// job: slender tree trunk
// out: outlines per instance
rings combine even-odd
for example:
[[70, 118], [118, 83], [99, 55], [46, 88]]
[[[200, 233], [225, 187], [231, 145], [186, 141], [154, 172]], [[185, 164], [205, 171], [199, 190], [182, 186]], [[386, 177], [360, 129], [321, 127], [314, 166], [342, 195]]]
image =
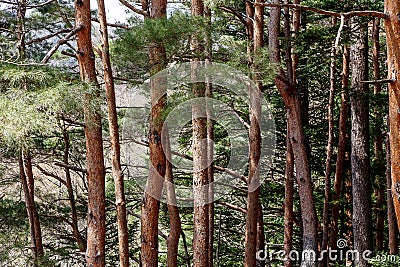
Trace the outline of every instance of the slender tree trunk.
[[[314, 203], [313, 192], [313, 188], [306, 144], [303, 129], [301, 115], [302, 111], [299, 93], [295, 87], [289, 86], [287, 81], [284, 83], [285, 76], [282, 69], [275, 79], [275, 83], [285, 103], [288, 113], [289, 138], [292, 145], [296, 169], [297, 182], [299, 187], [300, 203], [302, 212], [303, 234], [303, 251], [307, 252], [302, 262], [301, 266], [316, 266], [317, 250], [317, 217]], [[279, 45], [280, 8], [271, 8], [269, 27], [269, 43], [270, 61], [275, 64], [280, 65]], [[275, 0], [271, 3], [279, 4], [279, 0]]]
[[[327, 110], [328, 132], [328, 136], [326, 152], [325, 175], [324, 205], [323, 206], [323, 222], [322, 245], [321, 250], [328, 250], [328, 244], [329, 232], [330, 220], [329, 216], [331, 197], [331, 185], [332, 163], [333, 146], [334, 138], [334, 105], [336, 86], [336, 82], [335, 73], [336, 65], [335, 61], [336, 53], [336, 48], [334, 47], [334, 43], [332, 43], [331, 57], [330, 68], [330, 85], [328, 105]], [[324, 257], [320, 263], [321, 267], [329, 265], [329, 259], [325, 253]], [[336, 18], [334, 18], [331, 24], [336, 25]]]
[[[366, 27], [362, 25], [359, 18], [352, 18], [352, 26], [355, 27], [356, 41], [351, 47], [350, 52], [352, 71], [352, 93], [350, 97], [352, 126], [351, 137], [351, 151], [353, 202], [353, 223], [354, 249], [362, 253], [368, 250], [372, 250], [372, 244], [371, 227], [372, 223], [371, 208], [371, 192], [369, 150], [369, 118], [368, 95], [368, 87], [360, 82], [367, 79], [367, 42]], [[355, 263], [357, 267], [370, 266], [365, 258], [361, 257]]]
[[386, 149], [386, 168], [387, 190], [387, 208], [388, 224], [388, 228], [389, 232], [388, 235], [388, 239], [390, 254], [394, 255], [398, 254], [398, 237], [399, 233], [398, 226], [396, 220], [396, 216], [393, 203], [393, 198], [391, 190], [391, 166], [390, 151], [390, 147], [389, 132], [386, 137], [386, 143], [385, 141]]
[[99, 88], [97, 83], [94, 56], [91, 38], [91, 18], [90, 1], [86, 0], [76, 0], [75, 5], [75, 17], [76, 25], [81, 25], [85, 27], [77, 33], [77, 57], [79, 65], [81, 80], [90, 87], [90, 92], [85, 93], [84, 100], [85, 129], [86, 149], [88, 189], [88, 207], [86, 265], [90, 267], [105, 266], [105, 173], [103, 151], [101, 117], [98, 108], [94, 107], [94, 101], [99, 98]]
[[[377, 249], [381, 252], [384, 248], [384, 231], [381, 230], [384, 229], [385, 211], [383, 208], [385, 200], [385, 186], [384, 163], [383, 140], [383, 136], [381, 128], [383, 125], [383, 117], [379, 109], [379, 103], [374, 109], [375, 128], [374, 131], [374, 156], [377, 163], [377, 174], [375, 178], [375, 184], [377, 187], [375, 190], [375, 194], [377, 199], [376, 220], [376, 234], [375, 238]], [[375, 80], [380, 80], [380, 75], [379, 57], [380, 49], [379, 39], [380, 23], [380, 18], [374, 18], [373, 22], [372, 45], [372, 49], [373, 75]], [[374, 86], [374, 95], [378, 97], [381, 92], [381, 84], [377, 83]]]
[[19, 158], [19, 170], [20, 178], [22, 186], [24, 193], [25, 205], [28, 217], [29, 223], [32, 248], [34, 255], [35, 261], [38, 257], [38, 255], [36, 245], [35, 231], [33, 213], [34, 208], [32, 204], [31, 199], [29, 192], [27, 180], [24, 169], [24, 165], [22, 156], [20, 157]]
[[177, 202], [173, 174], [173, 167], [171, 161], [170, 163], [171, 158], [170, 139], [168, 129], [164, 128], [163, 131], [165, 143], [164, 144], [164, 150], [167, 158], [166, 165], [166, 171], [165, 176], [166, 188], [167, 206], [169, 215], [170, 223], [170, 229], [169, 234], [167, 238], [167, 267], [178, 267], [178, 257], [179, 239], [182, 231], [181, 226], [181, 222], [179, 214], [179, 210], [177, 206]]
[[[72, 225], [73, 233], [80, 251], [83, 252], [87, 251], [86, 250], [86, 241], [82, 236], [80, 233], [78, 226], [78, 218], [73, 189], [71, 176], [69, 168], [64, 168], [65, 175], [66, 179], [66, 185], [68, 193], [68, 196], [70, 204], [72, 221]], [[69, 151], [70, 147], [69, 136], [68, 130], [64, 128], [63, 130], [64, 148], [63, 163], [67, 165], [69, 165]]]
[[[259, 126], [259, 122], [261, 121], [261, 97], [262, 83], [257, 64], [253, 62], [254, 74], [254, 79], [257, 86], [257, 89], [250, 90], [250, 103], [249, 107], [250, 113], [250, 124], [249, 137], [250, 143], [248, 188], [247, 203], [246, 225], [245, 246], [245, 259], [244, 266], [260, 266], [264, 264], [261, 260], [257, 261], [256, 258], [258, 250], [264, 249], [263, 242], [258, 239], [258, 233], [262, 240], [263, 232], [262, 212], [259, 199], [260, 191], [260, 176], [259, 163], [261, 151], [261, 134]], [[254, 21], [254, 55], [258, 54], [264, 43], [263, 37], [264, 29], [263, 25], [264, 7], [260, 5], [255, 6]], [[263, 3], [262, 0], [257, 3]]]
[[[214, 170], [213, 166], [214, 142], [213, 144], [214, 136], [214, 126], [213, 122], [211, 118], [213, 113], [213, 107], [206, 102], [207, 124], [207, 138], [208, 142], [207, 149], [207, 155], [208, 157], [207, 162], [210, 164], [207, 168], [207, 174], [209, 185], [209, 202], [208, 206], [209, 218], [209, 243], [208, 254], [209, 266], [212, 267], [213, 266], [214, 254], [214, 221]], [[211, 11], [210, 7], [206, 6], [205, 9], [205, 15], [207, 26], [206, 31], [206, 47], [205, 51], [206, 55], [206, 66], [212, 64], [212, 38]], [[213, 98], [213, 91], [212, 82], [208, 76], [206, 77], [206, 90], [205, 94], [207, 98]]]
[[[285, 256], [284, 267], [293, 267], [293, 263], [289, 256], [293, 248], [293, 225], [294, 213], [293, 209], [294, 193], [294, 159], [292, 146], [290, 142], [289, 135], [290, 137], [289, 129], [288, 120], [287, 123], [286, 148], [286, 158], [285, 181], [285, 188], [284, 211], [284, 248]], [[293, 65], [292, 58], [292, 47], [290, 39], [291, 35], [290, 26], [290, 17], [289, 8], [285, 8], [284, 32], [286, 41], [285, 59], [286, 63], [286, 68], [287, 78], [295, 84], [294, 75], [294, 71], [293, 67], [298, 67]], [[285, 0], [283, 4], [287, 4], [289, 2]]]
[[26, 0], [18, 0], [17, 17], [17, 35], [18, 41], [17, 45], [19, 54], [19, 60], [23, 62], [26, 58], [26, 53], [25, 36], [26, 32], [25, 27], [26, 5]]
[[108, 33], [105, 9], [104, 0], [97, 0], [101, 37], [102, 42], [101, 47], [102, 52], [101, 56], [104, 70], [104, 77], [107, 100], [107, 105], [109, 128], [110, 134], [111, 150], [112, 172], [114, 180], [116, 202], [116, 207], [118, 230], [119, 252], [120, 267], [129, 267], [129, 254], [128, 231], [127, 224], [126, 205], [124, 187], [124, 178], [121, 166], [120, 153], [120, 146], [118, 124], [118, 118], [116, 106], [115, 91], [112, 70], [109, 53]]
[[[201, 104], [193, 104], [192, 109], [193, 139], [192, 147], [193, 157], [193, 179], [194, 213], [193, 257], [193, 267], [207, 267], [209, 263], [209, 248], [210, 244], [209, 233], [209, 211], [208, 198], [209, 194], [208, 177], [208, 169], [206, 165], [208, 156], [207, 153], [207, 146], [203, 147], [203, 142], [207, 137], [207, 122], [206, 115], [204, 111], [205, 106]], [[203, 58], [204, 48], [204, 40], [197, 34], [193, 34], [192, 39], [191, 48], [195, 55], [192, 61], [192, 75], [195, 76], [200, 63], [198, 61]], [[204, 17], [204, 2], [201, 0], [191, 0], [191, 14], [195, 17]], [[196, 98], [205, 96], [205, 83], [193, 83], [192, 87], [193, 97]]]
[[341, 102], [339, 120], [339, 134], [338, 149], [336, 163], [334, 183], [334, 193], [333, 197], [334, 203], [332, 209], [332, 214], [331, 225], [332, 227], [330, 241], [330, 246], [333, 250], [337, 248], [337, 243], [339, 232], [339, 220], [340, 204], [339, 202], [342, 195], [342, 189], [343, 179], [345, 168], [346, 152], [347, 132], [347, 125], [349, 101], [348, 89], [349, 85], [349, 69], [350, 53], [349, 48], [346, 44], [343, 48], [342, 85]]
[[35, 237], [35, 245], [37, 253], [39, 257], [43, 255], [44, 253], [42, 241], [42, 237], [41, 228], [39, 217], [36, 207], [34, 197], [35, 193], [34, 192], [34, 179], [32, 166], [31, 157], [28, 153], [23, 153], [23, 161], [24, 169], [26, 177], [30, 200], [32, 208], [33, 223], [34, 227]]
[[[163, 150], [161, 140], [163, 121], [163, 113], [166, 106], [166, 80], [163, 78], [150, 78], [151, 103], [152, 107], [151, 112], [149, 136], [150, 164], [149, 175], [146, 186], [147, 191], [144, 194], [142, 202], [141, 239], [141, 259], [142, 267], [153, 267], [158, 266], [158, 222], [160, 199], [166, 171], [166, 157]], [[166, 58], [165, 49], [162, 44], [152, 43], [149, 50], [150, 62], [152, 66], [150, 75], [153, 75], [165, 68]], [[164, 0], [157, 0], [152, 2], [150, 17], [152, 19], [161, 19], [166, 17], [166, 12], [167, 2]]]
[[398, 18], [398, 14], [400, 9], [400, 3], [397, 1], [389, 0], [385, 0], [385, 13], [389, 16], [385, 21], [386, 34], [388, 54], [387, 59], [388, 64], [389, 78], [396, 80], [388, 85], [389, 101], [390, 140], [391, 180], [391, 191], [393, 199], [393, 205], [397, 219], [398, 227], [400, 226], [400, 162], [398, 158], [400, 147], [400, 141], [399, 137], [400, 127], [399, 109], [400, 103], [400, 51], [398, 45], [400, 42], [400, 22]]

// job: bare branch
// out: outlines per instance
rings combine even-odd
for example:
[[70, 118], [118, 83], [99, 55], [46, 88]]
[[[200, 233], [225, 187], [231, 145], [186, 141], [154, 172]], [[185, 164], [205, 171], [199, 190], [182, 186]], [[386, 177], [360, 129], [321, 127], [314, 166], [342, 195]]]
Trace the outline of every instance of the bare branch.
[[247, 210], [238, 206], [225, 202], [218, 200], [217, 199], [216, 203], [224, 206], [229, 208], [240, 212], [244, 214], [247, 214]]
[[57, 42], [55, 46], [51, 49], [49, 51], [45, 56], [41, 62], [42, 63], [47, 63], [48, 61], [51, 57], [57, 50], [61, 45], [67, 42], [68, 42], [69, 39], [82, 29], [83, 29], [83, 25], [79, 25], [76, 27], [69, 33], [64, 37]]
[[29, 44], [41, 42], [50, 38], [57, 36], [58, 34], [70, 32], [72, 30], [70, 29], [63, 29], [57, 32], [52, 33], [48, 35], [46, 35], [42, 37], [28, 41], [27, 43], [26, 41], [26, 45], [31, 45]]
[[35, 165], [36, 168], [42, 173], [47, 176], [54, 178], [58, 181], [62, 183], [62, 184], [66, 186], [66, 181], [65, 181], [57, 175], [48, 171], [47, 171], [44, 169], [39, 165]]
[[244, 27], [247, 28], [247, 24], [246, 21], [242, 15], [243, 14], [241, 14], [237, 11], [229, 7], [225, 6], [219, 6], [220, 9], [229, 13], [232, 14], [237, 17]]
[[372, 84], [387, 83], [393, 83], [397, 81], [393, 79], [380, 79], [382, 80], [378, 80], [364, 81], [360, 81], [360, 83], [368, 84]]
[[60, 52], [62, 53], [61, 54], [71, 57], [77, 58], [76, 54], [75, 53], [71, 53], [64, 50]]
[[55, 0], [50, 0], [48, 1], [47, 1], [43, 3], [35, 5], [26, 5], [27, 8], [36, 8], [45, 6], [51, 3], [57, 1]]
[[[118, 28], [129, 29], [131, 28], [127, 25], [115, 23], [107, 23], [108, 26]], [[95, 22], [99, 23], [99, 19], [97, 18], [92, 18], [91, 20]]]
[[148, 12], [138, 8], [134, 6], [125, 0], [119, 0], [122, 4], [128, 8], [136, 13], [137, 13], [144, 16], [144, 17], [148, 17], [149, 16]]
[[83, 173], [87, 173], [87, 170], [85, 169], [74, 166], [69, 165], [62, 162], [58, 162], [58, 161], [54, 163], [56, 165], [62, 167], [67, 168], [74, 171]]

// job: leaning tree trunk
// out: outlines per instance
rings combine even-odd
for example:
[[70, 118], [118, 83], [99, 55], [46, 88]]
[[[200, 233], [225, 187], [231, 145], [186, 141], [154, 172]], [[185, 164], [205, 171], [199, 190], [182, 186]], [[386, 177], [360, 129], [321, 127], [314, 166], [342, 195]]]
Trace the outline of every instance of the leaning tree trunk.
[[400, 22], [398, 15], [400, 8], [400, 2], [393, 0], [385, 0], [385, 13], [389, 16], [385, 21], [388, 55], [387, 60], [388, 64], [389, 78], [395, 80], [388, 85], [389, 99], [389, 109], [390, 131], [390, 142], [391, 164], [391, 178], [392, 176], [391, 190], [393, 198], [393, 202], [397, 219], [398, 226], [400, 226], [400, 162], [399, 158], [400, 148], [400, 115], [399, 111], [400, 101], [400, 50], [398, 45], [400, 42]]
[[[75, 200], [70, 170], [67, 166], [64, 169], [66, 179], [65, 181], [67, 189], [68, 195], [71, 211], [71, 221], [72, 219], [71, 225], [73, 230], [73, 234], [77, 243], [80, 252], [86, 252], [86, 241], [80, 233], [78, 225], [78, 217]], [[63, 162], [65, 165], [69, 165], [69, 155], [70, 147], [69, 134], [67, 129], [64, 124], [63, 132], [64, 150], [63, 158]]]
[[128, 232], [127, 222], [126, 207], [124, 188], [124, 178], [121, 166], [120, 153], [120, 145], [118, 125], [118, 119], [116, 105], [114, 82], [109, 52], [108, 34], [107, 23], [104, 0], [97, 0], [98, 8], [98, 13], [100, 25], [101, 38], [102, 42], [101, 44], [102, 50], [101, 56], [104, 72], [104, 77], [107, 101], [108, 121], [109, 125], [111, 148], [111, 152], [112, 172], [114, 180], [116, 202], [115, 200], [117, 217], [118, 233], [119, 253], [120, 267], [129, 267], [129, 255]]
[[[355, 34], [357, 38], [355, 43], [351, 45], [350, 54], [352, 70], [352, 93], [350, 97], [351, 107], [351, 154], [352, 176], [353, 208], [353, 225], [354, 249], [362, 253], [368, 250], [372, 250], [372, 244], [371, 227], [372, 223], [371, 210], [371, 193], [370, 170], [369, 145], [369, 124], [368, 87], [361, 82], [367, 80], [367, 42], [366, 27], [361, 23], [360, 18], [352, 18], [352, 25], [355, 29]], [[369, 266], [368, 261], [361, 257], [355, 263], [357, 267], [364, 267]]]
[[[306, 143], [303, 128], [301, 115], [302, 111], [301, 103], [299, 93], [295, 87], [291, 85], [291, 81], [287, 81], [282, 70], [280, 71], [275, 79], [275, 83], [282, 97], [288, 112], [288, 125], [289, 139], [292, 145], [296, 170], [296, 175], [299, 191], [302, 216], [303, 230], [303, 251], [307, 252], [300, 266], [316, 266], [317, 243], [318, 239], [317, 234], [317, 217], [314, 203], [313, 192], [313, 187]], [[281, 9], [280, 8], [271, 8], [269, 27], [269, 44], [270, 60], [272, 64], [280, 65], [279, 46], [280, 10]], [[273, 4], [279, 4], [280, 0], [274, 0]]]
[[40, 258], [44, 253], [42, 241], [42, 235], [40, 222], [38, 213], [36, 207], [34, 197], [35, 193], [34, 192], [34, 179], [31, 158], [29, 152], [27, 153], [23, 153], [23, 160], [24, 172], [25, 172], [28, 189], [29, 196], [32, 209], [32, 216], [34, 228], [35, 236], [35, 246], [37, 254]]
[[[142, 216], [141, 223], [141, 263], [143, 267], [153, 267], [158, 266], [158, 221], [160, 200], [166, 169], [166, 158], [161, 141], [163, 122], [163, 112], [165, 112], [166, 102], [166, 80], [163, 78], [150, 78], [151, 110], [149, 137], [150, 163], [149, 174], [146, 186], [146, 191], [143, 197], [141, 211]], [[158, 43], [151, 43], [149, 52], [151, 67], [150, 74], [153, 75], [165, 68], [166, 54], [165, 49], [163, 45]], [[150, 15], [150, 19], [161, 19], [166, 17], [166, 10], [167, 4], [166, 0], [157, 0], [152, 2]]]
[[88, 184], [88, 207], [86, 265], [95, 267], [105, 266], [105, 173], [103, 151], [101, 117], [98, 108], [95, 102], [99, 97], [99, 88], [97, 83], [94, 56], [91, 37], [91, 18], [90, 1], [86, 0], [77, 0], [75, 3], [75, 15], [76, 25], [84, 26], [77, 34], [77, 57], [79, 65], [81, 79], [89, 87], [88, 92], [84, 96], [85, 133], [86, 145], [87, 174]]

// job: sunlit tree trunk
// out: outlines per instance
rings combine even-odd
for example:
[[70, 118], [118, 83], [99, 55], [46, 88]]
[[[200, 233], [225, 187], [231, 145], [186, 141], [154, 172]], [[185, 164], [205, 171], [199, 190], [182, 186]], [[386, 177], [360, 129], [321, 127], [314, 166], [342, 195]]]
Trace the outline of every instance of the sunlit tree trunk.
[[95, 102], [99, 97], [99, 87], [97, 83], [94, 56], [91, 37], [91, 18], [90, 1], [86, 0], [76, 0], [75, 5], [75, 21], [76, 25], [82, 25], [83, 29], [78, 32], [77, 37], [77, 57], [79, 65], [81, 81], [88, 85], [88, 92], [85, 93], [84, 98], [85, 131], [88, 191], [87, 239], [86, 265], [96, 267], [105, 266], [105, 173], [103, 151], [102, 135], [101, 116], [99, 112], [99, 107], [95, 107]]
[[[143, 267], [153, 267], [158, 266], [158, 221], [160, 200], [166, 169], [166, 157], [162, 145], [161, 140], [163, 121], [163, 113], [166, 106], [166, 81], [164, 77], [150, 78], [151, 110], [149, 137], [150, 163], [148, 179], [146, 185], [147, 192], [144, 193], [141, 210], [142, 217], [141, 222], [141, 263]], [[166, 60], [166, 56], [165, 49], [162, 44], [155, 43], [151, 43], [149, 50], [150, 62], [152, 66], [150, 75], [153, 75], [165, 68]], [[167, 2], [164, 0], [157, 0], [152, 2], [150, 14], [150, 19], [161, 19], [166, 17], [166, 12]]]
[[116, 105], [114, 82], [112, 69], [110, 60], [107, 23], [104, 0], [97, 0], [101, 37], [101, 57], [103, 65], [105, 86], [107, 101], [108, 122], [109, 126], [111, 147], [111, 152], [112, 172], [114, 180], [116, 202], [115, 200], [116, 207], [118, 231], [119, 255], [120, 267], [129, 267], [129, 251], [126, 206], [124, 188], [124, 178], [121, 166], [120, 153], [120, 143], [118, 125], [118, 119]]

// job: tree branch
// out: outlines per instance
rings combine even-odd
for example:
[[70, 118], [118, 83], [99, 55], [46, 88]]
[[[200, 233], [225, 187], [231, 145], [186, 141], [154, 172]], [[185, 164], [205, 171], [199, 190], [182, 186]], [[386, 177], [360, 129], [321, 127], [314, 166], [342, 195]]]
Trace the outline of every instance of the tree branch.
[[69, 33], [64, 37], [57, 42], [55, 46], [51, 49], [49, 51], [45, 56], [41, 62], [43, 64], [48, 62], [48, 61], [51, 57], [58, 49], [61, 45], [69, 41], [67, 40], [70, 38], [80, 31], [85, 26], [81, 25], [79, 25], [76, 27]]
[[[127, 25], [121, 24], [111, 23], [107, 23], [108, 26], [118, 28], [126, 29], [130, 29], [131, 28]], [[91, 18], [92, 21], [99, 23], [99, 19], [97, 18]]]
[[41, 42], [47, 39], [57, 36], [58, 34], [70, 32], [72, 30], [70, 29], [63, 29], [57, 32], [52, 33], [48, 35], [46, 35], [42, 37], [28, 41], [27, 43], [26, 41], [26, 45], [31, 45], [29, 44]]
[[58, 162], [58, 161], [54, 163], [56, 165], [60, 167], [68, 168], [69, 169], [74, 171], [83, 173], [87, 173], [87, 170], [85, 169], [74, 166], [69, 165], [62, 162]]
[[47, 1], [43, 3], [35, 5], [26, 5], [27, 8], [35, 8], [42, 7], [56, 1], [57, 0], [51, 0]]
[[137, 8], [125, 0], [119, 0], [120, 2], [121, 3], [128, 8], [136, 13], [137, 13], [144, 16], [144, 17], [148, 17], [149, 16], [148, 12], [141, 9]]

